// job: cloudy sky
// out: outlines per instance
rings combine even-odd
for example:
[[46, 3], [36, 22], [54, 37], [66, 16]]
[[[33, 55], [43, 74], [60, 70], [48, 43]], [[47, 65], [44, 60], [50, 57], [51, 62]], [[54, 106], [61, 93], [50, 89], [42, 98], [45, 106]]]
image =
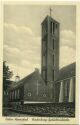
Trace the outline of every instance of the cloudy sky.
[[[34, 71], [34, 70], [36, 67], [40, 69], [41, 61], [41, 23], [48, 14], [49, 16], [49, 10], [50, 6], [46, 5], [25, 5], [21, 4], [23, 5], [4, 5], [4, 57], [3, 55], [4, 58], [7, 62], [14, 74], [15, 76], [18, 72], [18, 75], [22, 78], [27, 75]], [[51, 5], [52, 10], [53, 8], [52, 17], [60, 23], [60, 64], [60, 68], [71, 63], [75, 61], [76, 51], [76, 10], [75, 6], [67, 5], [66, 6], [58, 5], [53, 6]]]

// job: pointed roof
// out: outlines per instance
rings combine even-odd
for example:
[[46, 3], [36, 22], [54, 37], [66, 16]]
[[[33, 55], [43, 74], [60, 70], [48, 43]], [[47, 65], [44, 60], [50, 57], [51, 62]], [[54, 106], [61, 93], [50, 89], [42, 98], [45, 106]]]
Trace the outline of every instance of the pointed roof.
[[64, 67], [59, 70], [58, 80], [60, 80], [72, 77], [76, 75], [76, 63], [75, 62], [73, 63], [68, 65]]
[[52, 16], [47, 15], [42, 22], [41, 25], [45, 23], [44, 22], [47, 20], [50, 20], [58, 24], [60, 23], [51, 17]]
[[36, 70], [30, 74], [22, 79], [16, 83], [11, 84], [10, 89], [14, 89], [25, 84], [30, 84], [29, 80], [30, 81], [32, 81], [31, 84], [34, 84], [32, 83], [34, 79], [35, 81], [35, 79], [41, 81], [40, 84], [41, 82], [44, 86], [45, 83], [40, 74], [39, 71]]

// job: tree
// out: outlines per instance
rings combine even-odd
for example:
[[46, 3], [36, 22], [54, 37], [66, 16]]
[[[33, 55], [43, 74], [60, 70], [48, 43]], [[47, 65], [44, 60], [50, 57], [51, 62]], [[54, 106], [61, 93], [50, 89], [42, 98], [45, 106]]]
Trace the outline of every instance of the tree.
[[11, 72], [9, 67], [10, 66], [6, 65], [6, 61], [3, 61], [3, 90], [6, 91], [7, 91], [8, 88], [10, 84], [10, 80], [13, 75], [13, 74], [12, 70]]

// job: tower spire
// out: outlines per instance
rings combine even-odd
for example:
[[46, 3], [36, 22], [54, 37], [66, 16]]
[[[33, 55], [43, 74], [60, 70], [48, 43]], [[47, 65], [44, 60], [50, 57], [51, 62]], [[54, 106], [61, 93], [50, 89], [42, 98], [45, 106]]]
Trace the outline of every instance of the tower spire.
[[52, 8], [50, 6], [50, 18], [52, 13]]

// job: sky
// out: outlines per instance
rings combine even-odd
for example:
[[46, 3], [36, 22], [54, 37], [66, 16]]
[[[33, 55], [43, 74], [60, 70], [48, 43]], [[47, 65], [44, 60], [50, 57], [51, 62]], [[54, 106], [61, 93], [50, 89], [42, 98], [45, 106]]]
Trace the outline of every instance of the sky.
[[12, 71], [14, 75], [13, 78], [14, 80], [14, 76], [17, 75], [17, 74], [22, 78], [33, 72], [36, 69], [34, 68], [39, 68], [39, 71], [41, 68], [41, 24], [44, 19], [47, 15], [50, 15], [50, 6], [52, 9], [52, 18], [53, 18], [60, 23], [60, 54], [59, 67], [62, 68], [62, 67], [72, 63], [75, 62], [76, 58], [76, 7], [71, 5], [23, 5], [25, 4], [19, 5], [12, 5], [8, 4], [10, 5], [4, 5], [4, 31], [3, 46], [4, 48], [3, 53], [3, 57], [6, 62], [7, 60], [7, 63]]

